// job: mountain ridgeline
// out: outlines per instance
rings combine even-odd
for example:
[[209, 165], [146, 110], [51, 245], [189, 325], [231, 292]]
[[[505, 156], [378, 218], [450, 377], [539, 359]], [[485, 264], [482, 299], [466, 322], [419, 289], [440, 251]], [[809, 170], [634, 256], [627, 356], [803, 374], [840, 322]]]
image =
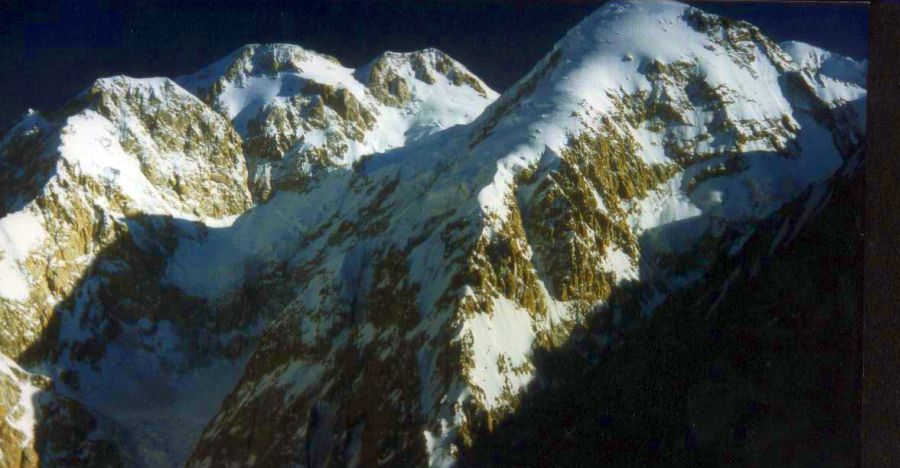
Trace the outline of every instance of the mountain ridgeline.
[[[359, 69], [346, 68], [335, 59], [291, 44], [248, 45], [196, 73], [175, 79], [105, 77], [53, 113], [28, 112], [0, 144], [0, 466], [431, 466], [552, 463], [531, 426], [582, 382], [608, 404], [628, 405], [588, 374], [620, 378], [617, 392], [653, 407], [655, 394], [633, 388], [654, 372], [660, 348], [703, 364], [717, 352], [738, 353], [724, 344], [695, 347], [702, 324], [731, 333], [743, 324], [767, 338], [766, 313], [779, 321], [790, 315], [773, 300], [793, 280], [802, 288], [812, 253], [802, 243], [823, 241], [823, 225], [851, 228], [854, 206], [845, 193], [859, 181], [865, 148], [866, 65], [799, 42], [776, 44], [750, 23], [719, 17], [679, 3], [612, 1], [572, 28], [528, 74], [501, 95], [441, 51], [386, 52]], [[717, 379], [715, 389], [698, 382], [675, 404], [619, 425], [600, 416], [598, 433], [653, 434], [649, 459], [698, 461], [669, 450], [680, 423], [691, 425], [698, 456], [753, 462], [722, 436], [739, 416], [723, 410], [717, 419], [703, 403], [726, 385]], [[837, 312], [807, 318], [845, 332], [856, 325], [844, 309], [853, 275], [819, 291]], [[575, 463], [587, 455], [620, 462], [632, 439], [598, 437], [597, 453], [561, 451], [560, 463]], [[561, 421], [545, 441], [565, 447], [566, 436], [592, 430], [580, 416]], [[661, 341], [683, 337], [690, 343], [643, 349]], [[765, 304], [742, 311], [744, 295]], [[535, 449], [530, 458], [516, 459], [524, 444]], [[780, 281], [766, 289], [770, 269]], [[849, 232], [833, 242], [857, 242]], [[737, 365], [725, 382], [739, 382]]]

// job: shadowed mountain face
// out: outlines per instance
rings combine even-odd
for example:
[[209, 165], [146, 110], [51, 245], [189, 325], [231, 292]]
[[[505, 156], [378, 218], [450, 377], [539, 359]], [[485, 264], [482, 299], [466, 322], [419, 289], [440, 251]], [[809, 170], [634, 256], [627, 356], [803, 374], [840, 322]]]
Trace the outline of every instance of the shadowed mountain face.
[[[573, 333], [567, 345], [537, 357], [536, 384], [523, 396], [518, 411], [488, 431], [480, 432], [462, 458], [463, 466], [586, 466], [598, 463], [618, 465], [662, 464], [684, 466], [730, 465], [753, 466], [853, 466], [859, 453], [860, 328], [863, 177], [859, 174], [815, 194], [817, 215], [805, 222], [800, 220], [807, 197], [782, 211], [783, 220], [762, 222], [737, 256], [723, 255], [699, 284], [670, 295], [654, 314], [606, 344], [591, 339], [604, 331], [605, 324], [595, 318]], [[778, 236], [785, 224], [793, 232], [791, 240]], [[608, 307], [631, 308], [633, 303], [610, 301]]]
[[[196, 73], [175, 79], [104, 78], [55, 113], [28, 115], [0, 142], [0, 350], [6, 359], [0, 381], [2, 463], [149, 466], [332, 466], [573, 463], [590, 460], [791, 462], [846, 461], [856, 442], [844, 421], [855, 383], [831, 363], [854, 357], [854, 193], [864, 157], [865, 64], [800, 43], [775, 44], [754, 27], [674, 2], [610, 2], [584, 20], [510, 90], [499, 96], [459, 63], [438, 50], [382, 54], [358, 70], [292, 44], [248, 45]], [[847, 348], [823, 345], [836, 336]], [[838, 265], [842, 273], [814, 279]], [[822, 409], [828, 417], [800, 417]], [[812, 245], [831, 243], [826, 255]]]

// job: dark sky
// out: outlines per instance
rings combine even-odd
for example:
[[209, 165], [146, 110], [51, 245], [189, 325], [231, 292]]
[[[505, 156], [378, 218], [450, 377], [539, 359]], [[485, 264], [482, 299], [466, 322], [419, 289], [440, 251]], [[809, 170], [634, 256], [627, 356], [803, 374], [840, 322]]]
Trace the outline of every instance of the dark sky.
[[[412, 50], [434, 46], [456, 58], [500, 92], [526, 73], [566, 31], [604, 2], [571, 1], [552, 4], [532, 1], [429, 1], [423, 2], [301, 1], [269, 0], [254, 2], [240, 0], [200, 1], [183, 0], [116, 2], [108, 0], [64, 0], [46, 3], [24, 2], [18, 4], [0, 1], [0, 129], [5, 128], [29, 107], [45, 110], [56, 107], [85, 88], [97, 77], [121, 74], [136, 76], [176, 76], [196, 70], [248, 42], [291, 42], [338, 57], [346, 66], [360, 66], [383, 50]], [[867, 8], [866, 4], [694, 3], [708, 11], [753, 22], [776, 40], [797, 39], [858, 58], [867, 58]]]

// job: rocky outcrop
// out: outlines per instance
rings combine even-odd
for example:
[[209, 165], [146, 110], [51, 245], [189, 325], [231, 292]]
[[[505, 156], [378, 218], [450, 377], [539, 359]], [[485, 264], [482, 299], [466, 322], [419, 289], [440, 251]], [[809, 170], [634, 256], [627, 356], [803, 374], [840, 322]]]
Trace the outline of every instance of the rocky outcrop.
[[114, 444], [96, 437], [98, 422], [95, 416], [81, 404], [56, 392], [54, 382], [44, 376], [28, 373], [4, 355], [0, 355], [0, 455], [0, 467], [33, 467], [53, 465], [80, 466], [122, 466], [123, 461], [119, 448]]

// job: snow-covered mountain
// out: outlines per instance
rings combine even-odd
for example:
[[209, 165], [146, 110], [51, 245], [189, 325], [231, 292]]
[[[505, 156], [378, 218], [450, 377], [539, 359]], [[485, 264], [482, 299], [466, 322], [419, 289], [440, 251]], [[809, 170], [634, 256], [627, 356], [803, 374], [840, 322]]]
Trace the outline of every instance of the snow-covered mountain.
[[252, 174], [251, 186], [258, 199], [266, 199], [274, 189], [301, 187], [321, 170], [336, 167], [347, 168], [363, 156], [400, 146], [447, 127], [468, 122], [478, 115], [497, 95], [455, 60], [435, 49], [406, 53], [386, 52], [359, 70], [347, 69], [335, 59], [294, 45], [275, 44], [271, 45], [248, 45], [193, 75], [177, 80], [230, 120], [244, 140], [247, 162]]
[[535, 380], [534, 353], [562, 346], [579, 323], [601, 316], [610, 326], [595, 339], [602, 343], [656, 309], [671, 293], [701, 281], [718, 254], [739, 252], [761, 223], [783, 216], [782, 209], [856, 166], [864, 148], [865, 65], [801, 43], [774, 44], [752, 25], [707, 14], [677, 2], [609, 2], [572, 29], [532, 71], [500, 97], [452, 58], [436, 50], [383, 54], [364, 67], [349, 70], [334, 59], [293, 45], [249, 45], [194, 74], [173, 80], [118, 77], [99, 80], [64, 108], [49, 114], [29, 113], [0, 143], [0, 350], [8, 359], [0, 378], [0, 464], [31, 466], [40, 460], [136, 466], [451, 465], [475, 432], [492, 431], [497, 421], [517, 409], [520, 394]]

